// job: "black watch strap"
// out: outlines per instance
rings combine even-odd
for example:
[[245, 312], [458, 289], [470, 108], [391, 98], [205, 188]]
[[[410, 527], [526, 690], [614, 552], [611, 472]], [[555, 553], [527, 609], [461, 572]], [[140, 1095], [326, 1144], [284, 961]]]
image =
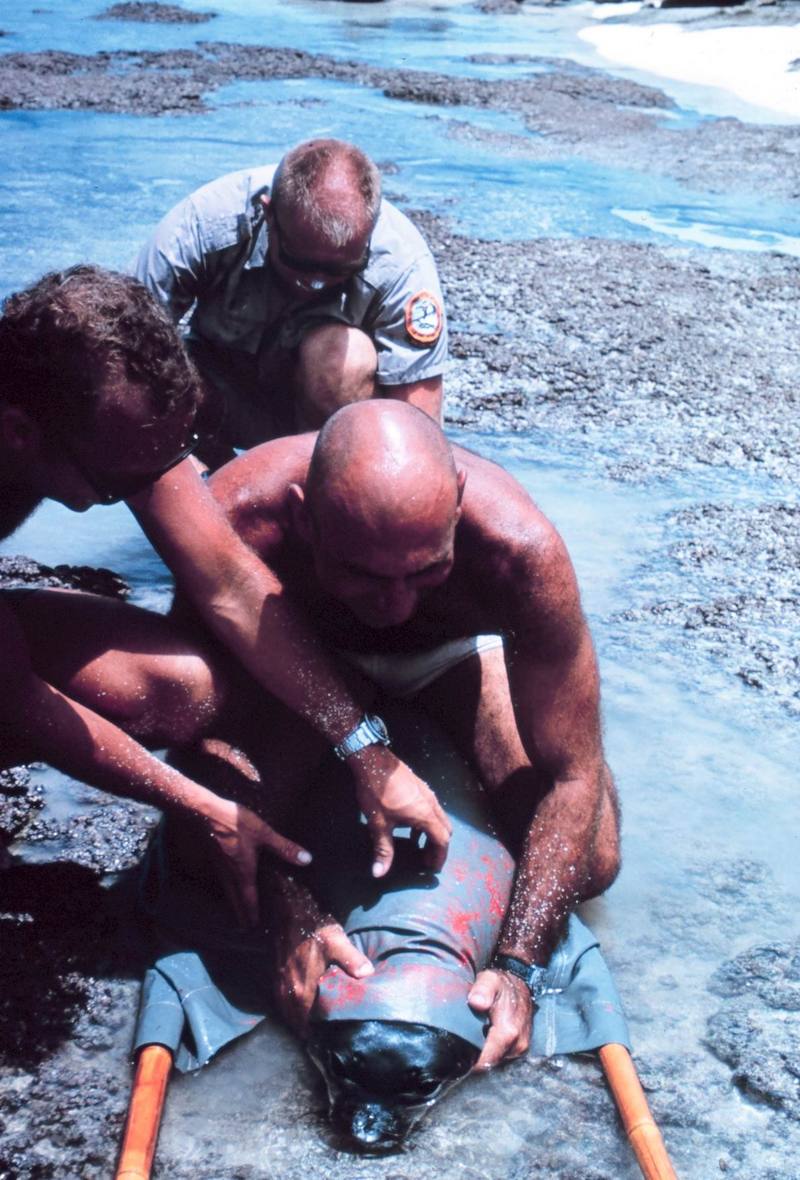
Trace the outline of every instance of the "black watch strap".
[[545, 991], [546, 968], [540, 966], [529, 964], [513, 956], [498, 953], [494, 955], [490, 967], [509, 972], [524, 981], [534, 1001], [538, 1000]]

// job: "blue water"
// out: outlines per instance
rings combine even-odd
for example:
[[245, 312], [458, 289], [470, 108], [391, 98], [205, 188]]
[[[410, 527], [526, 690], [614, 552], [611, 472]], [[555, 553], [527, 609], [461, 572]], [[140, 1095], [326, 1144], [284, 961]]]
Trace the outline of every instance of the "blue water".
[[[742, 192], [728, 196], [691, 190], [665, 177], [593, 163], [567, 153], [543, 162], [525, 158], [525, 145], [534, 139], [516, 114], [392, 101], [378, 91], [337, 82], [301, 80], [235, 83], [207, 96], [212, 110], [202, 117], [134, 117], [78, 111], [0, 111], [3, 163], [0, 179], [0, 297], [49, 269], [88, 259], [119, 268], [128, 267], [149, 228], [186, 192], [221, 173], [279, 156], [287, 143], [318, 134], [355, 139], [379, 160], [392, 160], [399, 170], [387, 180], [387, 191], [414, 206], [448, 215], [463, 232], [492, 238], [593, 235], [640, 240], [672, 240], [800, 253], [800, 217], [795, 207]], [[83, 0], [72, 0], [44, 13], [27, 4], [2, 9], [0, 52], [54, 48], [83, 53], [119, 49], [165, 49], [213, 39], [295, 46], [374, 63], [486, 76], [515, 76], [532, 68], [524, 61], [487, 67], [467, 60], [476, 53], [542, 54], [598, 62], [577, 33], [591, 18], [591, 4], [542, 9], [527, 5], [521, 16], [484, 16], [462, 3], [437, 4], [434, 16], [424, 4], [351, 5], [313, 0], [290, 4], [231, 1], [215, 6], [221, 15], [200, 26], [151, 25], [90, 19], [102, 6]], [[511, 134], [520, 141], [519, 155], [503, 155], [490, 145], [461, 139], [456, 124], [467, 122], [483, 131]], [[707, 116], [686, 104], [674, 112], [652, 113], [679, 134], [682, 126]]]

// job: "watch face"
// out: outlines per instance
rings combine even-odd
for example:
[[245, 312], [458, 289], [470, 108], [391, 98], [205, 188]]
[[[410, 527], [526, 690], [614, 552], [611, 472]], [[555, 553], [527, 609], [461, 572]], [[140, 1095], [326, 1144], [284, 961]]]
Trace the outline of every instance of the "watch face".
[[378, 742], [388, 743], [389, 739], [388, 731], [386, 726], [382, 719], [376, 715], [368, 715], [367, 720], [376, 737]]

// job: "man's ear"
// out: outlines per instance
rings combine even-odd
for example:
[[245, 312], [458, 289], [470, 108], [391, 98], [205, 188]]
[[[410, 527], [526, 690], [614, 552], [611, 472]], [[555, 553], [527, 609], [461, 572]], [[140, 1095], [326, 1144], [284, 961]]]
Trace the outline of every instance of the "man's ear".
[[41, 443], [41, 430], [39, 426], [24, 410], [17, 406], [0, 403], [0, 439], [6, 452], [17, 457], [22, 457], [38, 449]]
[[270, 195], [261, 193], [258, 197], [258, 200], [267, 218], [271, 220], [272, 216], [271, 199]]
[[288, 488], [288, 499], [292, 528], [295, 533], [307, 544], [312, 544], [312, 524], [303, 489], [297, 483], [291, 483]]

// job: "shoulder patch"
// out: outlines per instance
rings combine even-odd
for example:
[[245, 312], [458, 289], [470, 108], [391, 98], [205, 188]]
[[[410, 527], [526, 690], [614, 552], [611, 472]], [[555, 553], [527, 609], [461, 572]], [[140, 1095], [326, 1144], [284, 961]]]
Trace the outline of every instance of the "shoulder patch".
[[408, 337], [415, 343], [421, 345], [431, 345], [439, 339], [443, 325], [443, 315], [441, 306], [437, 298], [428, 291], [422, 290], [411, 297], [405, 305], [405, 324]]

